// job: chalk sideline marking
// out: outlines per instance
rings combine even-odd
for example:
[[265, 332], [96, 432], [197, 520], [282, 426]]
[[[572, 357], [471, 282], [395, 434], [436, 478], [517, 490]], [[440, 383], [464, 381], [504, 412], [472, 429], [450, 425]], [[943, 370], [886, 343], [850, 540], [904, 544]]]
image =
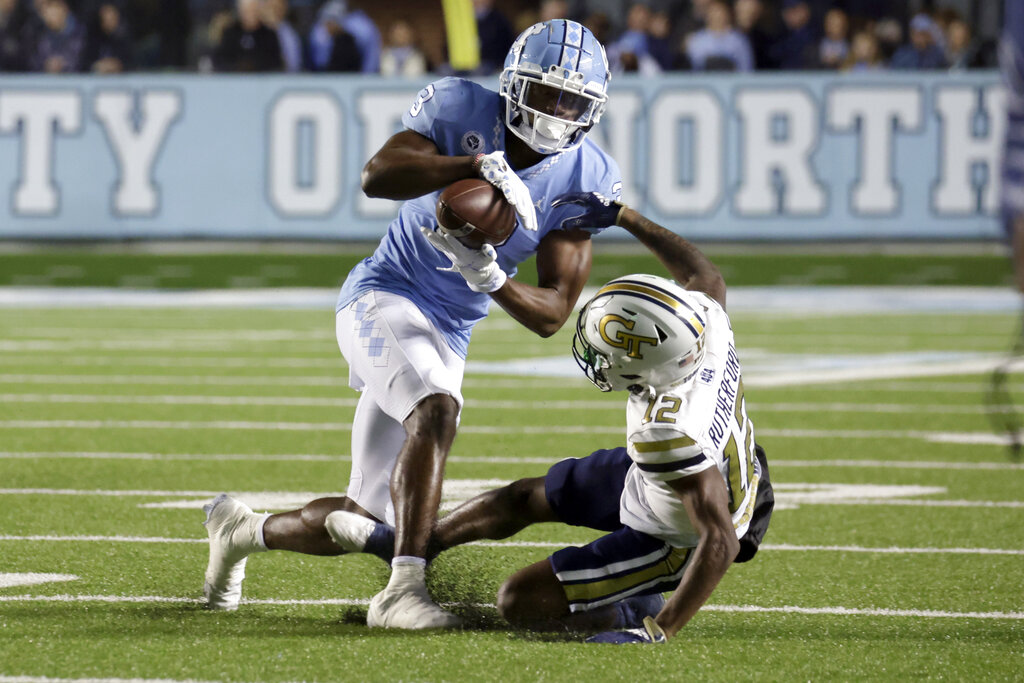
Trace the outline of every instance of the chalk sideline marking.
[[12, 587], [36, 585], [54, 582], [65, 582], [79, 580], [79, 576], [68, 574], [46, 573], [0, 573], [0, 588], [8, 588]]
[[[1024, 549], [976, 548], [954, 547], [943, 548], [933, 547], [869, 547], [842, 545], [763, 544], [759, 550], [773, 552], [777, 551], [790, 552], [838, 552], [883, 554], [994, 555], [1024, 556]], [[208, 538], [188, 538], [166, 537], [84, 535], [78, 536], [44, 535], [0, 535], [0, 542], [84, 542], [159, 544], [208, 544]], [[465, 545], [472, 546], [498, 548], [560, 548], [578, 544], [579, 540], [555, 542], [527, 541], [477, 541]]]
[[[915, 506], [928, 507], [979, 508], [1024, 508], [1024, 501], [1008, 500], [999, 501], [952, 499], [924, 499], [916, 496], [946, 494], [947, 488], [931, 486], [817, 483], [780, 482], [775, 485], [777, 508], [808, 504], [827, 505]], [[171, 509], [198, 509], [221, 491], [203, 490], [95, 489], [30, 488], [0, 488], [0, 495], [33, 495], [167, 498], [171, 500], [140, 503], [140, 507]], [[273, 510], [295, 509], [316, 498], [344, 494], [327, 492], [258, 491], [254, 492], [234, 492], [234, 495], [254, 508]], [[444, 482], [442, 496], [446, 510], [484, 491], [508, 484], [507, 479], [449, 479]]]
[[[43, 403], [157, 405], [289, 406], [312, 407], [355, 407], [359, 399], [350, 397], [264, 396], [236, 395], [137, 395], [38, 393], [0, 393], [0, 403]], [[1010, 412], [1015, 408], [1011, 405], [984, 406], [978, 405], [864, 403], [788, 403], [749, 403], [749, 409], [758, 412], [838, 412], [861, 413], [948, 414], [957, 415], [986, 414], [993, 411]], [[519, 410], [622, 410], [622, 400], [515, 400], [469, 399], [464, 403], [468, 408], [479, 407]]]
[[[350, 431], [353, 423], [339, 422], [274, 422], [231, 420], [207, 421], [187, 420], [183, 421], [157, 420], [1, 420], [0, 429], [164, 429], [187, 430], [205, 429], [218, 430], [287, 431]], [[764, 437], [854, 439], [916, 439], [934, 442], [1003, 444], [1006, 437], [996, 436], [986, 432], [935, 432], [922, 430], [812, 429], [758, 429], [757, 434]], [[609, 434], [620, 435], [624, 432], [620, 426], [556, 425], [499, 426], [467, 425], [460, 428], [460, 433], [485, 435], [502, 434], [556, 435], [561, 434]]]
[[[173, 453], [78, 451], [0, 451], [0, 460], [17, 459], [34, 460], [43, 459], [128, 460], [153, 461], [265, 461], [280, 462], [299, 461], [322, 462], [339, 462], [352, 460], [349, 454], [311, 454]], [[854, 459], [816, 460], [776, 459], [772, 458], [771, 467], [839, 468], [933, 469], [940, 470], [1024, 470], [1024, 463], [998, 462], [923, 461], [858, 460]], [[481, 456], [449, 456], [448, 463], [535, 464], [552, 465], [560, 458], [537, 457]]]
[[[838, 606], [822, 607], [739, 605], [722, 605], [708, 604], [702, 610], [722, 612], [747, 613], [760, 612], [811, 615], [868, 616], [935, 618], [994, 619], [1024, 620], [1024, 612], [960, 612], [936, 610], [918, 610], [875, 608], [851, 608]], [[156, 603], [202, 604], [203, 599], [190, 597], [156, 596], [74, 595], [17, 595], [13, 596], [0, 596], [0, 602], [45, 602]], [[370, 598], [345, 599], [288, 600], [284, 599], [244, 599], [240, 602], [245, 605], [291, 606], [364, 606], [369, 604]], [[494, 604], [479, 604], [474, 606], [495, 609]]]

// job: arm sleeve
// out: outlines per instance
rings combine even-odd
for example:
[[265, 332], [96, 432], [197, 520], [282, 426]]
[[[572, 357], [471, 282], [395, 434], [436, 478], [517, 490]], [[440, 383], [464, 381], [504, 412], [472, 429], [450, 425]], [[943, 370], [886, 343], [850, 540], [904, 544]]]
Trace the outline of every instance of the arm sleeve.
[[[584, 160], [580, 173], [572, 182], [572, 186], [562, 190], [568, 192], [597, 192], [606, 197], [616, 201], [621, 200], [623, 183], [620, 169], [614, 159], [595, 145], [591, 149], [597, 153]], [[544, 217], [545, 224], [551, 225], [553, 229], [559, 229], [563, 220], [582, 214], [579, 206], [567, 205], [554, 208]], [[588, 232], [595, 235], [608, 228], [587, 228]]]
[[713, 466], [714, 461], [706, 456], [695, 440], [680, 431], [663, 429], [642, 430], [630, 436], [628, 451], [643, 476], [649, 480], [668, 481], [696, 474]]

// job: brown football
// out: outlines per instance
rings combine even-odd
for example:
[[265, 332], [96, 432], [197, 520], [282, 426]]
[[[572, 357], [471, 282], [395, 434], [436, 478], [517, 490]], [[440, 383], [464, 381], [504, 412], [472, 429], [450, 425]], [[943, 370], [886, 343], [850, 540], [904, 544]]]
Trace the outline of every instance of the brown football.
[[515, 210], [505, 199], [501, 191], [485, 180], [473, 178], [458, 181], [448, 186], [441, 192], [436, 207], [436, 217], [441, 228], [468, 247], [479, 248], [485, 243], [496, 245], [502, 245], [515, 230], [517, 224]]

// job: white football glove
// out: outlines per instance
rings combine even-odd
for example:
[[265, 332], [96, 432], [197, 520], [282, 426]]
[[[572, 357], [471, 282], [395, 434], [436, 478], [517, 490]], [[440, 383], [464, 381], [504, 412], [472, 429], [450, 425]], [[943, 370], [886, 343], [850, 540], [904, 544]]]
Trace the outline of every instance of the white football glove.
[[533, 231], [538, 229], [536, 210], [529, 190], [521, 179], [516, 175], [507, 162], [503, 151], [499, 150], [491, 153], [478, 155], [474, 161], [474, 165], [481, 177], [499, 189], [515, 210], [524, 228]]
[[421, 231], [429, 242], [452, 262], [452, 266], [447, 268], [438, 268], [438, 270], [460, 273], [473, 291], [488, 293], [496, 291], [504, 285], [508, 275], [501, 269], [496, 260], [497, 256], [494, 247], [489, 244], [484, 244], [481, 249], [475, 249], [465, 246], [454, 237], [440, 230], [436, 230], [429, 227], [420, 227]]

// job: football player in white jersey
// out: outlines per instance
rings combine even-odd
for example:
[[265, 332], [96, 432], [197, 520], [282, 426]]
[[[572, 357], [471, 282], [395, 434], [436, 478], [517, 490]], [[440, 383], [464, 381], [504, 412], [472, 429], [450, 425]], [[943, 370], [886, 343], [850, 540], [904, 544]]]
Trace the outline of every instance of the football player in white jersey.
[[[209, 608], [232, 609], [238, 607], [247, 555], [261, 550], [278, 549], [321, 555], [344, 553], [325, 531], [324, 520], [329, 511], [345, 510], [395, 526], [392, 572], [388, 586], [370, 601], [368, 625], [412, 629], [458, 626], [458, 619], [432, 602], [424, 582], [425, 555], [437, 512], [446, 457], [454, 438], [463, 401], [461, 388], [466, 352], [473, 326], [486, 315], [492, 301], [539, 336], [550, 336], [568, 320], [591, 266], [590, 233], [564, 223], [573, 207], [552, 206], [551, 198], [566, 192], [594, 189], [616, 197], [622, 184], [617, 165], [587, 134], [604, 112], [610, 75], [604, 49], [590, 31], [573, 21], [554, 20], [533, 25], [517, 38], [508, 55], [497, 92], [461, 78], [445, 78], [424, 87], [403, 117], [404, 130], [392, 136], [365, 166], [361, 183], [367, 195], [405, 201], [374, 254], [352, 269], [340, 293], [336, 313], [338, 344], [349, 365], [351, 387], [362, 392], [352, 424], [352, 473], [345, 497], [314, 500], [302, 509], [271, 516], [257, 515], [241, 502], [222, 495], [206, 507], [210, 554], [204, 588]], [[439, 191], [459, 179], [482, 177], [501, 189], [518, 214], [519, 227], [503, 245], [474, 250], [437, 231], [434, 210]], [[536, 255], [537, 287], [513, 280], [518, 263]]]
[[[600, 631], [588, 643], [660, 642], [676, 633], [701, 607], [731, 564], [752, 559], [767, 528], [774, 502], [765, 454], [754, 442], [753, 424], [747, 411], [738, 356], [725, 303], [726, 286], [718, 270], [694, 245], [619, 203], [595, 193], [578, 193], [558, 199], [557, 204], [576, 206], [581, 213], [570, 220], [572, 226], [622, 226], [658, 256], [676, 282], [650, 275], [634, 275], [613, 279], [583, 306], [578, 318], [572, 353], [587, 376], [603, 391], [628, 391], [626, 446], [556, 463], [544, 477], [524, 479], [474, 498], [441, 519], [431, 541], [431, 555], [472, 540], [506, 538], [532, 523], [557, 521], [610, 532], [586, 546], [565, 548], [507, 578], [498, 594], [498, 609], [511, 623], [528, 627]], [[345, 548], [387, 556], [389, 527], [338, 511], [327, 517], [328, 532]], [[666, 603], [660, 595], [674, 591]]]

